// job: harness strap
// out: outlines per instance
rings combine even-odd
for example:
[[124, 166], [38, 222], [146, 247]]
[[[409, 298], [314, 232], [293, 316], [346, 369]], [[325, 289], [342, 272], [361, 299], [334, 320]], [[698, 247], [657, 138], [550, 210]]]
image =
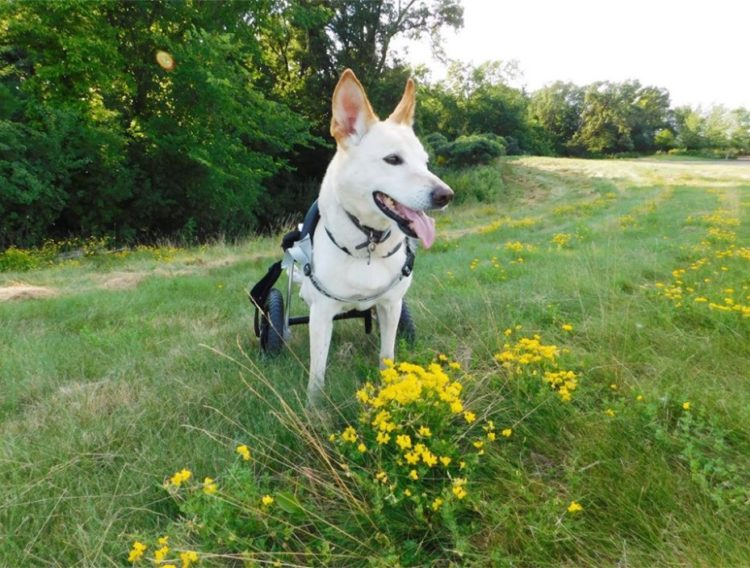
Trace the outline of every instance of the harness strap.
[[377, 293], [373, 295], [365, 297], [358, 297], [342, 298], [329, 292], [315, 276], [313, 270], [312, 259], [304, 265], [303, 270], [304, 274], [308, 277], [315, 288], [328, 298], [345, 303], [354, 302], [366, 302], [375, 300], [382, 296], [389, 291], [405, 278], [412, 274], [415, 259], [415, 255], [407, 238], [392, 252], [388, 256], [394, 253], [405, 241], [406, 245], [406, 258], [400, 272], [389, 285]]
[[370, 247], [370, 251], [372, 252], [377, 244], [380, 244], [389, 238], [391, 234], [390, 228], [384, 231], [380, 231], [362, 224], [359, 219], [347, 211], [345, 211], [348, 217], [359, 230], [367, 237], [368, 240], [354, 247], [358, 250], [365, 247]]
[[[336, 241], [333, 235], [327, 227], [324, 227], [326, 233], [333, 244], [345, 253], [350, 256], [354, 256], [348, 248], [343, 246]], [[401, 241], [389, 252], [380, 258], [384, 259], [389, 257], [396, 253], [400, 249], [403, 244], [403, 241]], [[363, 248], [363, 244], [356, 247], [356, 249]], [[370, 257], [369, 250], [368, 253], [368, 262], [369, 264]]]

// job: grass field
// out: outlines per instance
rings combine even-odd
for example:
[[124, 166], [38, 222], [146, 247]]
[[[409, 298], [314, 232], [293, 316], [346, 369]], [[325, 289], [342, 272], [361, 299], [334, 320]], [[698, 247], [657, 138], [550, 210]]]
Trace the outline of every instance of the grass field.
[[[470, 406], [513, 434], [487, 450], [468, 484], [469, 496], [439, 530], [428, 527], [420, 538], [390, 533], [375, 508], [355, 523], [337, 509], [325, 524], [365, 525], [347, 557], [307, 543], [294, 555], [284, 555], [284, 547], [306, 540], [297, 534], [246, 541], [238, 547], [205, 529], [199, 509], [186, 509], [162, 487], [166, 478], [183, 467], [226, 484], [243, 465], [234, 448], [243, 442], [265, 456], [289, 455], [298, 469], [306, 460], [305, 440], [291, 428], [272, 386], [297, 410], [306, 387], [307, 329], [297, 327], [288, 351], [274, 361], [261, 358], [251, 330], [252, 311], [244, 291], [280, 256], [277, 237], [188, 249], [165, 246], [76, 259], [28, 272], [0, 273], [0, 341], [0, 566], [126, 566], [131, 543], [170, 532], [204, 554], [205, 564], [232, 562], [214, 554], [240, 552], [263, 541], [279, 555], [255, 559], [292, 567], [315, 564], [396, 566], [432, 562], [440, 565], [511, 566], [750, 566], [750, 247], [750, 164], [521, 158], [499, 161], [494, 203], [466, 202], [439, 216], [436, 246], [417, 255], [415, 281], [407, 297], [420, 335], [411, 353], [402, 346], [399, 359], [426, 363], [441, 352], [460, 364]], [[336, 324], [328, 374], [329, 393], [337, 409], [324, 428], [340, 430], [357, 415], [354, 391], [377, 374], [377, 334], [365, 336], [358, 321]], [[522, 383], [494, 357], [535, 333], [543, 343], [557, 346], [578, 379], [570, 401], [529, 373]], [[268, 457], [259, 463], [275, 464], [275, 476], [287, 461]]]

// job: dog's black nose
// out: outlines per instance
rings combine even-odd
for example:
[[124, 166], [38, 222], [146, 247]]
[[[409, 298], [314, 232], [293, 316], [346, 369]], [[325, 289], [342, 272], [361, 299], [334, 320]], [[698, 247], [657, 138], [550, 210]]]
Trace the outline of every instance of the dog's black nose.
[[446, 185], [442, 184], [434, 187], [431, 193], [432, 208], [441, 208], [445, 206], [453, 199], [454, 193], [451, 188]]

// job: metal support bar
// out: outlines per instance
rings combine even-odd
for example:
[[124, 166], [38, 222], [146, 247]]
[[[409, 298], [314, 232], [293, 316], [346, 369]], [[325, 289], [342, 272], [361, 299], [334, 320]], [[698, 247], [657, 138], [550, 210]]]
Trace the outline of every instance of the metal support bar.
[[[348, 312], [334, 316], [334, 320], [352, 319], [363, 318], [368, 319], [368, 316], [371, 317], [369, 311], [362, 311], [352, 310]], [[288, 318], [288, 326], [304, 324], [309, 324], [309, 316], [297, 316]]]

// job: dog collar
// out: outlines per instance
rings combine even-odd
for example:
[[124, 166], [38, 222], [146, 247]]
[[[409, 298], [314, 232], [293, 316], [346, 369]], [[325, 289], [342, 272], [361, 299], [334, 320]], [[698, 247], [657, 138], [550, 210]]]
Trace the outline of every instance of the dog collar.
[[368, 239], [354, 248], [357, 250], [367, 247], [370, 253], [374, 251], [375, 247], [389, 238], [391, 234], [391, 229], [387, 229], [384, 231], [380, 231], [362, 224], [357, 217], [347, 211], [345, 211], [348, 217], [353, 223]]
[[[333, 244], [342, 251], [348, 255], [353, 257], [354, 256], [350, 250], [346, 247], [338, 243], [328, 228], [324, 226], [326, 233]], [[386, 254], [380, 257], [384, 259], [389, 257], [395, 254], [403, 245], [404, 241], [400, 241], [393, 249]], [[373, 247], [368, 247], [368, 265], [371, 259], [371, 255], [375, 248], [375, 246], [371, 246]], [[364, 248], [361, 244], [360, 246], [356, 247], [357, 249]]]

